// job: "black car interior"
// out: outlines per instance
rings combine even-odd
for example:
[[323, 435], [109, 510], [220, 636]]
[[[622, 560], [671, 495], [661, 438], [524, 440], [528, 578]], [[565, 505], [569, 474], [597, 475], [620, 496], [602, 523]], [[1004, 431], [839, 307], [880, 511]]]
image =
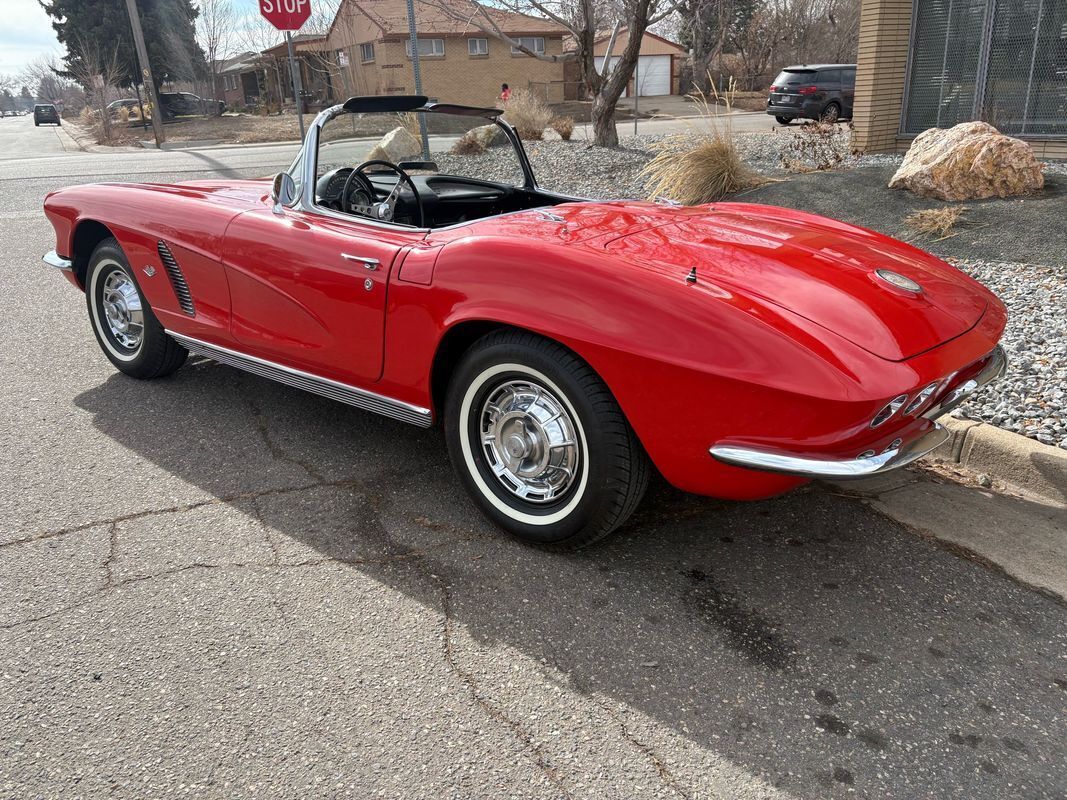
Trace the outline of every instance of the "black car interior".
[[[329, 169], [315, 183], [315, 204], [335, 211], [374, 220], [425, 228], [437, 228], [506, 213], [555, 205], [575, 199], [539, 190], [464, 176], [419, 173], [437, 173], [438, 165], [430, 161], [401, 161], [397, 163], [377, 159], [356, 165]], [[347, 113], [418, 112], [478, 117], [493, 123], [502, 112], [498, 109], [477, 108], [430, 102], [423, 96], [351, 97], [342, 108]], [[521, 145], [509, 132], [508, 137], [519, 152], [530, 184], [532, 180]]]
[[[397, 166], [406, 177], [372, 162], [375, 166], [343, 167], [326, 172], [316, 183], [316, 201], [319, 205], [343, 213], [418, 227], [440, 227], [515, 211], [554, 205], [569, 200], [554, 194], [465, 177], [444, 175], [408, 175], [403, 162]], [[378, 205], [392, 202], [392, 210], [379, 210]]]

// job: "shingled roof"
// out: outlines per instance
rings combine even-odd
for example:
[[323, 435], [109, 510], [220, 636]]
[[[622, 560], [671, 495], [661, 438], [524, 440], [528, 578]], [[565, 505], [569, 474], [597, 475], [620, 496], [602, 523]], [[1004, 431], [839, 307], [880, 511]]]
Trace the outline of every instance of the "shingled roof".
[[[346, 11], [345, 6], [350, 4], [357, 13], [361, 12], [380, 30], [383, 37], [404, 36], [408, 34], [407, 6], [405, 0], [343, 0], [338, 12], [338, 17]], [[454, 18], [433, 4], [415, 0], [416, 22], [420, 35], [480, 35], [481, 31], [474, 23]], [[486, 10], [503, 32], [508, 35], [563, 35], [568, 32], [564, 27], [550, 20], [507, 11], [486, 6]], [[475, 17], [476, 13], [469, 0], [440, 0], [449, 3], [461, 14], [468, 19]]]

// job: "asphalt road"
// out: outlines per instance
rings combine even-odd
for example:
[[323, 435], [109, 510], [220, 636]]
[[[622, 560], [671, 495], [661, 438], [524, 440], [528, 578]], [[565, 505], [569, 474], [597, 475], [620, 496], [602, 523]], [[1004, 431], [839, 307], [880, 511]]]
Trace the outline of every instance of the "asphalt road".
[[46, 191], [73, 181], [269, 174], [292, 156], [276, 148], [167, 153], [41, 155], [56, 133], [31, 124], [0, 139], [0, 277], [5, 303], [0, 338], [0, 797], [42, 797], [825, 798], [1063, 798], [1067, 789], [1067, 608], [874, 513], [852, 497], [815, 487], [754, 505], [719, 503], [656, 487], [631, 525], [604, 546], [576, 555], [545, 554], [506, 540], [477, 516], [450, 473], [442, 438], [200, 360], [168, 379], [144, 384], [116, 374], [93, 343], [82, 296], [38, 261], [54, 242], [39, 207]]

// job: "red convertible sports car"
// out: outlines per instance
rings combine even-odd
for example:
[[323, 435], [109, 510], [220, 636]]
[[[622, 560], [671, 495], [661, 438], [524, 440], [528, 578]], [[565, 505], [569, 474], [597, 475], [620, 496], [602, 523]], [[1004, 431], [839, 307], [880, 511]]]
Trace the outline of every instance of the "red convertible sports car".
[[44, 259], [85, 293], [90, 324], [105, 355], [125, 374], [146, 380], [178, 369], [190, 352], [417, 426], [442, 422], [455, 471], [480, 509], [499, 525], [524, 540], [559, 549], [586, 545], [620, 526], [638, 505], [653, 467], [679, 489], [723, 498], [754, 499], [776, 495], [814, 478], [862, 477], [904, 466], [942, 443], [948, 435], [934, 420], [1006, 370], [999, 345], [1006, 310], [994, 295], [957, 269], [909, 245], [841, 222], [781, 208], [726, 202], [694, 207], [632, 201], [590, 202], [539, 189], [519, 139], [497, 110], [432, 103], [417, 95], [351, 99], [318, 115], [293, 166], [273, 179], [74, 186], [48, 195], [44, 209], [56, 232], [57, 248]]

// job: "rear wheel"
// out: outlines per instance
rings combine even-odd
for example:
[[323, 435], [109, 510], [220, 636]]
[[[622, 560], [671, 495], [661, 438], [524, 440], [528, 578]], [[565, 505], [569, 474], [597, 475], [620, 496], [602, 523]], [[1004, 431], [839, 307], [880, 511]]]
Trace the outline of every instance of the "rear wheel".
[[489, 334], [468, 350], [452, 377], [446, 401], [445, 429], [451, 461], [470, 495], [488, 519], [523, 541], [556, 550], [571, 550], [586, 546], [615, 530], [633, 513], [648, 484], [648, 459], [610, 392], [593, 370], [562, 345], [522, 331], [502, 331]]
[[791, 117], [781, 116], [776, 116], [775, 119], [780, 125], [787, 126], [791, 123], [792, 119]]
[[143, 379], [161, 377], [172, 373], [184, 363], [188, 352], [165, 332], [142, 293], [125, 256], [117, 241], [111, 238], [100, 243], [93, 251], [85, 277], [86, 298], [91, 324], [101, 349], [114, 366], [127, 375]]

